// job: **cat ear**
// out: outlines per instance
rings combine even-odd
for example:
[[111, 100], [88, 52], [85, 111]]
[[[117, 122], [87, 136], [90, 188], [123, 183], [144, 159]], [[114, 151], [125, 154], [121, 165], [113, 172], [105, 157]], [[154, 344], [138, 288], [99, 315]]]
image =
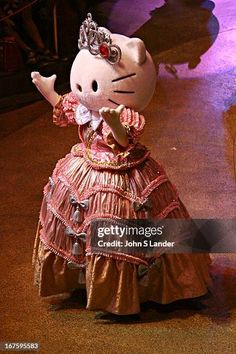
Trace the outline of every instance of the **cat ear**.
[[111, 33], [107, 28], [103, 27], [98, 27], [98, 29], [108, 34], [109, 35], [111, 35]]
[[127, 42], [127, 46], [130, 50], [130, 55], [137, 64], [142, 65], [146, 60], [146, 49], [144, 43], [141, 39], [137, 38], [129, 38], [131, 39]]

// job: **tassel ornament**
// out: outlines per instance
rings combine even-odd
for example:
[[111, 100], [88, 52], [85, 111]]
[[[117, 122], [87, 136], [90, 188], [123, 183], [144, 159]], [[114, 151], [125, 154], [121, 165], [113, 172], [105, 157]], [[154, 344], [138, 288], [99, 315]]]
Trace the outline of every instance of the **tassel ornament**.
[[88, 199], [78, 202], [75, 197], [71, 196], [69, 198], [70, 204], [77, 208], [76, 209], [72, 216], [72, 220], [75, 222], [80, 223], [82, 223], [83, 219], [82, 210], [88, 210], [89, 205], [89, 201]]
[[72, 250], [72, 255], [77, 256], [81, 254], [81, 248], [78, 242], [78, 241], [77, 239], [73, 245]]
[[80, 223], [82, 222], [81, 213], [79, 209], [79, 205], [78, 207], [77, 205], [76, 210], [73, 215], [72, 217], [73, 221]]

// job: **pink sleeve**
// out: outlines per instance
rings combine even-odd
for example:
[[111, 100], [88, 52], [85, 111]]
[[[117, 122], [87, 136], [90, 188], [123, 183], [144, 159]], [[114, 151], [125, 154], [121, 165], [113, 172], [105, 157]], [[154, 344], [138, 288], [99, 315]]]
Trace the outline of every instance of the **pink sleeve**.
[[[143, 116], [131, 109], [127, 108], [125, 108], [122, 113], [120, 117], [120, 120], [122, 124], [126, 129], [128, 136], [129, 140], [129, 144], [127, 148], [124, 150], [128, 151], [134, 147], [134, 146], [138, 141], [140, 137], [143, 132], [145, 124], [145, 120], [144, 116]], [[104, 139], [108, 145], [112, 147], [112, 149], [115, 142], [110, 128], [104, 121], [103, 126], [103, 131], [102, 129]]]
[[53, 110], [53, 122], [57, 125], [61, 127], [64, 127], [70, 124], [77, 124], [75, 120], [75, 110], [79, 104], [79, 103], [74, 93], [70, 92], [70, 93], [63, 95], [60, 99], [56, 105]]

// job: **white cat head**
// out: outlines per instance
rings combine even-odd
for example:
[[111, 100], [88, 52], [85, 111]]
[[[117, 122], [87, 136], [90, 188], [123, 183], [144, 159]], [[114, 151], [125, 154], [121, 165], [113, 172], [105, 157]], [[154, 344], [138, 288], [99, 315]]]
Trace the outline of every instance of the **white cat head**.
[[137, 38], [131, 38], [117, 34], [110, 34], [112, 40], [112, 44], [118, 45], [121, 50], [121, 60], [117, 63], [113, 65], [99, 55], [92, 55], [88, 49], [81, 49], [74, 61], [72, 66], [70, 79], [71, 89], [76, 95], [80, 103], [87, 107], [88, 109], [96, 111], [103, 107], [115, 108], [119, 105], [122, 104], [137, 111], [142, 111], [149, 103], [154, 93], [156, 81], [156, 70], [150, 55], [146, 50], [143, 41]]

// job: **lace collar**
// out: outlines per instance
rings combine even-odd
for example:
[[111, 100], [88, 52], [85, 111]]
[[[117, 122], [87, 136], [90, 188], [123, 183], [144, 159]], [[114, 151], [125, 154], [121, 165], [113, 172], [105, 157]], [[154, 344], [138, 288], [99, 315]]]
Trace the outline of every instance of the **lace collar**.
[[89, 110], [84, 106], [81, 104], [79, 104], [75, 112], [75, 119], [78, 125], [83, 125], [89, 122], [91, 126], [94, 131], [97, 130], [103, 119], [99, 114], [98, 112], [94, 112]]

